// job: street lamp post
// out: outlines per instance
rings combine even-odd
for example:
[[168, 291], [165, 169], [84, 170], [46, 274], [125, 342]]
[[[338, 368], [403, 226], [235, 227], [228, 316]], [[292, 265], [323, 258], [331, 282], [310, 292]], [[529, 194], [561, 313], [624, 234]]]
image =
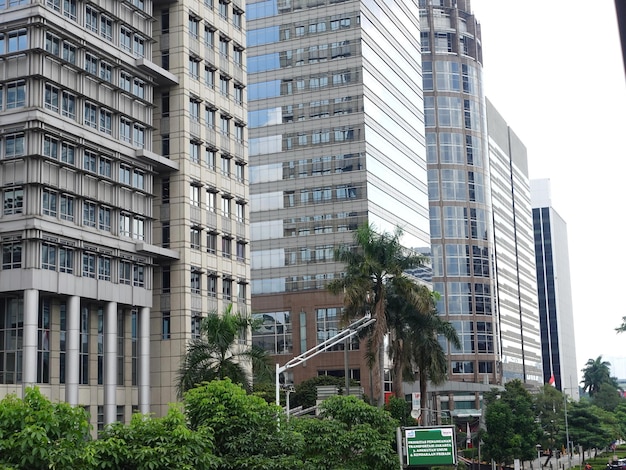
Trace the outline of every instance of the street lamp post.
[[567, 406], [567, 395], [565, 392], [566, 389], [563, 389], [564, 403], [564, 416], [565, 420], [566, 436], [566, 445], [568, 457], [568, 460], [569, 468], [571, 468], [571, 455], [570, 448], [569, 429], [568, 425]]
[[368, 314], [352, 323], [346, 328], [327, 340], [317, 345], [303, 353], [293, 358], [282, 366], [276, 363], [275, 390], [275, 395], [276, 405], [280, 406], [280, 399], [279, 395], [280, 389], [280, 374], [292, 368], [305, 362], [309, 359], [329, 349], [339, 343], [350, 338], [358, 333], [362, 329], [377, 321]]

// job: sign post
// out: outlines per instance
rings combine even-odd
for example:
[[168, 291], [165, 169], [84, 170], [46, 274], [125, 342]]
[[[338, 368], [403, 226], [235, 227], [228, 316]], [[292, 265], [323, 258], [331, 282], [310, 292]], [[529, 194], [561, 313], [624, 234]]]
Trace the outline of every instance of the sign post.
[[403, 463], [405, 467], [420, 466], [442, 466], [446, 465], [455, 466], [457, 463], [457, 455], [455, 431], [454, 426], [439, 426], [437, 427], [406, 427], [402, 428], [403, 444], [404, 448], [401, 455], [405, 456]]

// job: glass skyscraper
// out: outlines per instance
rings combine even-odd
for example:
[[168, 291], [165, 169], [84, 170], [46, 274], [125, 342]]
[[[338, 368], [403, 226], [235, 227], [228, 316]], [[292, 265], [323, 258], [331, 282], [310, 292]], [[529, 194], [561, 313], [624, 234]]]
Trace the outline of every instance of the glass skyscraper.
[[[342, 298], [325, 292], [327, 282], [340, 275], [344, 267], [334, 260], [334, 248], [353, 243], [353, 230], [367, 221], [379, 231], [392, 232], [397, 225], [404, 230], [403, 245], [413, 248], [426, 247], [430, 244], [422, 85], [417, 4], [410, 1], [393, 2], [317, 0], [268, 0], [248, 3], [248, 122], [249, 132], [252, 263], [252, 310], [264, 323], [254, 334], [254, 341], [275, 355], [280, 364], [326, 340], [340, 329]], [[291, 372], [296, 381], [322, 374], [344, 375], [344, 353], [325, 352]], [[357, 341], [350, 343], [349, 374], [368, 388], [362, 352]]]

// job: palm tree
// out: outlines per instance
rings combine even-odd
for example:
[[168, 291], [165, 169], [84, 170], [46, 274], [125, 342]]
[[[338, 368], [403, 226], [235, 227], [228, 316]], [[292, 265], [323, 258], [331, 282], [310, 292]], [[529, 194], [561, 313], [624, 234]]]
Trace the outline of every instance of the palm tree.
[[589, 359], [586, 364], [585, 368], [582, 369], [583, 375], [583, 390], [589, 392], [591, 398], [595, 393], [599, 391], [600, 387], [603, 383], [611, 383], [615, 382], [610, 375], [610, 362], [606, 361], [602, 361], [602, 356], [599, 356], [596, 360]]
[[416, 284], [402, 273], [408, 269], [423, 265], [426, 258], [405, 249], [399, 242], [403, 231], [398, 227], [391, 235], [387, 233], [378, 234], [373, 225], [363, 224], [354, 233], [354, 246], [336, 249], [335, 260], [345, 263], [345, 276], [330, 282], [327, 287], [330, 292], [344, 295], [345, 318], [350, 319], [361, 316], [369, 311], [376, 320], [367, 342], [367, 358], [371, 369], [377, 369], [375, 375], [381, 378], [374, 381], [374, 395], [378, 397], [379, 406], [384, 403], [384, 396], [382, 392], [383, 374], [382, 360], [384, 356], [383, 344], [385, 335], [389, 332], [387, 299], [389, 288], [404, 296], [406, 302], [414, 304], [418, 303], [418, 293], [415, 289]]
[[[178, 376], [178, 393], [180, 397], [188, 390], [201, 383], [229, 377], [234, 383], [238, 383], [251, 390], [253, 375], [267, 374], [270, 369], [267, 352], [255, 346], [248, 347], [244, 344], [239, 344], [240, 339], [244, 337], [252, 324], [250, 319], [239, 314], [232, 312], [232, 304], [229, 304], [221, 315], [216, 312], [212, 312], [202, 320], [200, 331], [200, 337], [191, 341], [188, 345]], [[252, 366], [252, 375], [248, 370]]]
[[419, 382], [421, 401], [426, 402], [428, 381], [434, 385], [441, 385], [447, 380], [448, 372], [448, 354], [437, 337], [442, 336], [458, 349], [461, 345], [457, 332], [450, 322], [446, 321], [435, 312], [431, 312], [427, 315], [416, 317], [416, 325], [411, 329], [415, 334], [411, 344], [413, 349], [411, 355], [417, 370], [417, 378]]

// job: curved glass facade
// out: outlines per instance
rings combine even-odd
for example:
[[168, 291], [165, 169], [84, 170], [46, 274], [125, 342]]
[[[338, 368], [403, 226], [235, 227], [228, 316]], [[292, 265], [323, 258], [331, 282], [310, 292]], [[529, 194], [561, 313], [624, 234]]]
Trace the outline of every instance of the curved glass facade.
[[461, 340], [461, 348], [449, 348], [451, 380], [498, 383], [502, 373], [499, 360], [501, 349], [498, 338], [498, 320], [495, 297], [495, 274], [493, 270], [494, 249], [489, 186], [489, 166], [484, 164], [487, 158], [486, 115], [482, 85], [482, 59], [480, 29], [466, 2], [424, 2], [420, 3], [422, 53], [424, 80], [424, 110], [426, 129], [431, 234], [433, 265], [433, 288], [442, 295], [438, 307], [439, 312], [454, 325]]

